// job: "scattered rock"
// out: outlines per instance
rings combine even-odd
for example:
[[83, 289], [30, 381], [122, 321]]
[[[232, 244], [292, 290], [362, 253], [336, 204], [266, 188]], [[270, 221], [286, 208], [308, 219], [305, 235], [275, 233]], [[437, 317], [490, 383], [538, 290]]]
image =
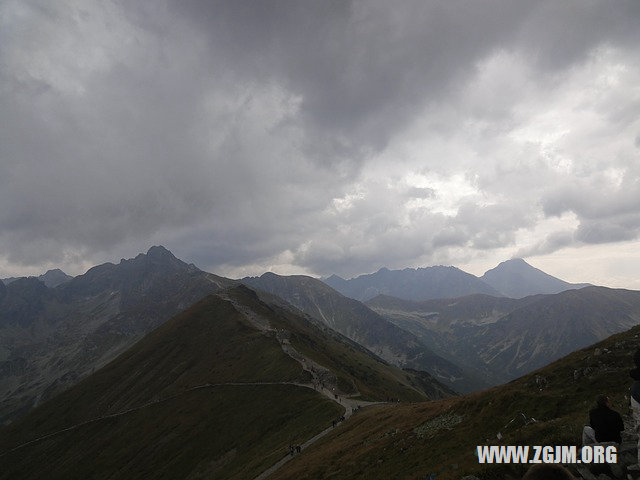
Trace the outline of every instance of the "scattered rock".
[[430, 438], [436, 435], [440, 431], [446, 429], [448, 430], [452, 428], [456, 425], [462, 422], [463, 418], [462, 416], [452, 413], [446, 413], [427, 421], [412, 430], [419, 438]]
[[602, 352], [600, 348], [596, 348], [594, 351], [593, 355], [595, 356], [599, 356], [603, 353]]

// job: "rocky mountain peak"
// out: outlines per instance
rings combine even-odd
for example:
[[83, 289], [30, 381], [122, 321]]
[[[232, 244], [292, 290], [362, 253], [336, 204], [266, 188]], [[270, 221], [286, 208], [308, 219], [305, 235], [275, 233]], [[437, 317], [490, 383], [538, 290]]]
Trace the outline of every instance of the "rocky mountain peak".
[[48, 288], [53, 288], [74, 278], [57, 268], [56, 269], [52, 269], [43, 274], [38, 277]]
[[335, 274], [330, 275], [332, 276], [327, 277], [325, 281], [346, 281], [343, 278]]
[[502, 262], [494, 269], [513, 269], [511, 270], [528, 268], [532, 269], [534, 268], [523, 259], [521, 258], [513, 258]]
[[574, 288], [581, 288], [589, 285], [587, 284], [573, 284], [552, 276], [532, 266], [521, 258], [515, 258], [502, 262], [494, 268], [487, 271], [480, 279], [505, 295], [514, 298], [521, 298], [529, 295], [540, 294], [558, 293], [562, 291]]
[[154, 259], [176, 259], [176, 257], [167, 249], [163, 246], [151, 246], [147, 252], [147, 257]]

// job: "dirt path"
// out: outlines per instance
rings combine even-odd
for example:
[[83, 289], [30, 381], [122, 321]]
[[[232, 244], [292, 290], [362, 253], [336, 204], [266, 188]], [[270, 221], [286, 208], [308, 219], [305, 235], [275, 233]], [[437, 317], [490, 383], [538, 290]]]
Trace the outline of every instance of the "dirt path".
[[[312, 384], [295, 383], [299, 386], [312, 388], [332, 401], [337, 403], [345, 409], [340, 421], [343, 422], [349, 419], [354, 412], [361, 408], [385, 402], [371, 402], [349, 398], [359, 396], [359, 392], [348, 395], [340, 391], [337, 385], [337, 378], [330, 370], [306, 356], [302, 354], [291, 345], [289, 332], [285, 330], [278, 330], [271, 327], [267, 319], [263, 318], [245, 306], [236, 304], [233, 299], [228, 298], [237, 310], [243, 314], [253, 324], [264, 332], [274, 332], [283, 352], [299, 363], [305, 371], [310, 373], [312, 377]], [[280, 460], [253, 480], [261, 480], [265, 479], [293, 458], [295, 455], [287, 454]], [[300, 445], [301, 451], [307, 448], [334, 429], [335, 423]]]

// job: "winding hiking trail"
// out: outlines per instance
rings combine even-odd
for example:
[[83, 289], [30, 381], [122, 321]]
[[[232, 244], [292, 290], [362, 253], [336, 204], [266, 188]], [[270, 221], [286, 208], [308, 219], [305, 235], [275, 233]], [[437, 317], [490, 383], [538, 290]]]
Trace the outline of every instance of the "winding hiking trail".
[[[347, 395], [340, 391], [337, 386], [337, 378], [330, 370], [304, 355], [294, 348], [289, 341], [289, 332], [285, 330], [279, 330], [272, 327], [267, 319], [261, 316], [246, 306], [238, 303], [231, 296], [220, 295], [231, 302], [235, 309], [240, 313], [255, 327], [266, 334], [274, 334], [284, 353], [299, 363], [304, 370], [312, 375], [312, 383], [288, 383], [302, 387], [311, 388], [345, 408], [343, 416], [345, 422], [358, 409], [368, 406], [383, 403], [358, 400], [350, 398], [361, 395], [357, 392]], [[253, 480], [261, 480], [265, 479], [293, 458], [296, 455], [286, 454], [282, 459], [260, 474]], [[332, 425], [301, 444], [299, 449], [304, 450], [334, 429], [336, 425]]]
[[[360, 408], [384, 402], [371, 402], [353, 399], [349, 397], [358, 396], [360, 392], [357, 392], [348, 396], [338, 391], [334, 387], [330, 390], [323, 385], [336, 385], [337, 380], [329, 370], [313, 361], [309, 358], [301, 354], [288, 342], [287, 331], [280, 331], [276, 336], [284, 352], [292, 358], [300, 363], [303, 369], [311, 374], [313, 379], [312, 384], [296, 384], [303, 387], [312, 388], [333, 401], [344, 407], [343, 422], [349, 419], [355, 410]], [[256, 480], [261, 480], [265, 479], [293, 458], [296, 455], [286, 454], [282, 459], [253, 479]], [[332, 425], [300, 445], [301, 452], [334, 429], [336, 425]]]
[[[63, 433], [75, 430], [86, 425], [127, 415], [177, 398], [195, 390], [208, 389], [225, 386], [293, 385], [298, 387], [312, 389], [345, 408], [343, 416], [345, 422], [358, 409], [372, 405], [380, 404], [386, 402], [371, 402], [350, 398], [360, 395], [357, 391], [349, 395], [340, 391], [337, 386], [337, 379], [331, 371], [295, 349], [289, 342], [289, 332], [273, 328], [267, 319], [261, 316], [246, 306], [238, 303], [231, 297], [224, 294], [219, 294], [222, 298], [230, 302], [238, 312], [242, 314], [249, 322], [253, 326], [265, 334], [272, 335], [276, 338], [284, 353], [299, 363], [304, 371], [309, 372], [312, 377], [312, 383], [290, 382], [240, 382], [210, 383], [193, 386], [173, 395], [151, 401], [144, 404], [121, 411], [87, 420], [39, 437], [26, 442], [0, 453], [0, 458], [10, 453]], [[256, 477], [255, 480], [264, 480], [296, 455], [286, 454], [282, 459]], [[334, 429], [335, 425], [325, 429], [303, 443], [300, 447], [303, 451]]]

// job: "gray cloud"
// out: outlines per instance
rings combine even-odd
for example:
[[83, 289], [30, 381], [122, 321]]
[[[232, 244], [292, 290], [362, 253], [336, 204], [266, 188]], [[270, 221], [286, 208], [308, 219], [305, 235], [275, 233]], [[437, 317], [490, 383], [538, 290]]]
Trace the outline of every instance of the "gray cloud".
[[[185, 258], [211, 270], [289, 266], [315, 273], [357, 274], [383, 266], [398, 267], [480, 255], [507, 248], [521, 249], [519, 233], [570, 211], [580, 224], [573, 233], [556, 232], [530, 243], [529, 252], [547, 253], [570, 245], [637, 239], [639, 198], [637, 156], [640, 101], [634, 81], [639, 53], [639, 3], [629, 0], [612, 8], [604, 3], [487, 0], [463, 5], [452, 2], [301, 2], [276, 0], [247, 4], [225, 1], [123, 3], [4, 2], [0, 7], [0, 250], [9, 275], [23, 268], [54, 262], [78, 264], [133, 254], [151, 244], [164, 243]], [[565, 121], [569, 133], [546, 140]], [[579, 122], [567, 116], [582, 108]]]
[[575, 242], [575, 234], [571, 231], [560, 231], [550, 234], [535, 244], [531, 246], [519, 249], [514, 256], [516, 258], [524, 258], [526, 257], [542, 255], [554, 252], [564, 247], [571, 245]]

